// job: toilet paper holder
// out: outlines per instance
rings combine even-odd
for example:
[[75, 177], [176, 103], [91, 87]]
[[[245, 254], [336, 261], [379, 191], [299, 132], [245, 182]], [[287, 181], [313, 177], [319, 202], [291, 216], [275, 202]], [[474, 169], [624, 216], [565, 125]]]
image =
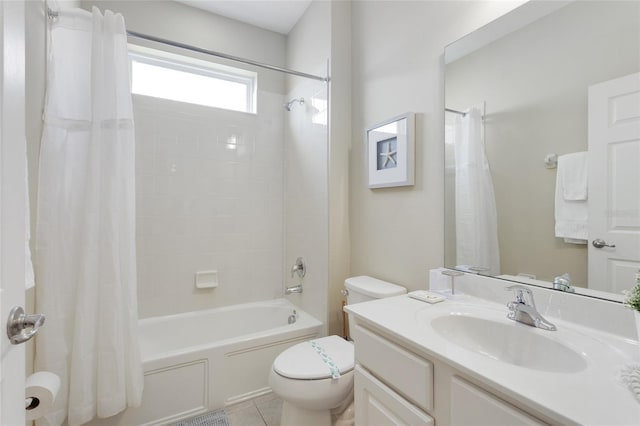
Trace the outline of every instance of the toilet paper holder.
[[54, 406], [57, 395], [60, 389], [61, 381], [59, 376], [52, 372], [46, 371], [40, 371], [32, 374], [26, 379], [25, 388], [25, 414], [26, 420], [36, 420], [50, 413]]
[[25, 400], [25, 410], [29, 411], [30, 410], [37, 408], [40, 404], [40, 399], [36, 397], [26, 397]]

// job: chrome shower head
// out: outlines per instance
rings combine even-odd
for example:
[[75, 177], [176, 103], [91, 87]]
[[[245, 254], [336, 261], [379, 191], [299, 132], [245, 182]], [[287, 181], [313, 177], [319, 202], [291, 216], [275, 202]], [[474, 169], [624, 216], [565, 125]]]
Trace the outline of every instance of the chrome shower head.
[[283, 107], [288, 111], [291, 111], [292, 105], [297, 102], [298, 103], [302, 106], [305, 102], [304, 98], [295, 98], [284, 104], [283, 103]]

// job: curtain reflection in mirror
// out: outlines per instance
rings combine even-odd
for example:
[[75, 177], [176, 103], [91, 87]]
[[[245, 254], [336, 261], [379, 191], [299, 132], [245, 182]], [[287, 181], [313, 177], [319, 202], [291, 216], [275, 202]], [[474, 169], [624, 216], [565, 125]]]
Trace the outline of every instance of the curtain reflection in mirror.
[[456, 263], [460, 268], [492, 275], [500, 275], [500, 260], [497, 229], [497, 211], [493, 183], [488, 161], [486, 156], [483, 135], [482, 106], [475, 106], [461, 114], [457, 114], [452, 134], [455, 157], [455, 195]]

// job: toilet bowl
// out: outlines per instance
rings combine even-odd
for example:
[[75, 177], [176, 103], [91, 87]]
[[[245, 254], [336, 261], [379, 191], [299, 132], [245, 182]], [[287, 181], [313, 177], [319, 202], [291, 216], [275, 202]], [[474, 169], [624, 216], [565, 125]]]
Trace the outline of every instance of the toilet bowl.
[[[353, 400], [353, 378], [355, 362], [353, 343], [334, 335], [296, 344], [279, 354], [272, 366], [269, 377], [269, 384], [274, 393], [283, 399], [283, 404], [281, 422], [282, 426], [306, 425], [313, 426], [331, 426], [332, 416], [341, 413]], [[348, 304], [406, 294], [406, 288], [365, 276], [348, 278], [345, 282]]]
[[[297, 344], [282, 352], [276, 359], [270, 372], [269, 383], [274, 393], [283, 398], [281, 425], [330, 425], [332, 411], [341, 408], [349, 398], [353, 391], [354, 345], [338, 336], [329, 336]], [[327, 363], [331, 363], [335, 367], [330, 367]]]

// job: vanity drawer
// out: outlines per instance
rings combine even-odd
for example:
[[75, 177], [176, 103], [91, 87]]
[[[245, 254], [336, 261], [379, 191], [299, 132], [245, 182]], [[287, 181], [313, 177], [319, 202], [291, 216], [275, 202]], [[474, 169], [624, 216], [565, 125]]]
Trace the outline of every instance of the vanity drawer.
[[359, 325], [355, 325], [352, 330], [352, 334], [355, 344], [355, 355], [357, 362], [374, 373], [377, 377], [417, 406], [425, 410], [433, 410], [433, 364], [429, 361], [419, 357], [405, 350], [398, 345], [380, 337]]
[[453, 376], [451, 383], [451, 403], [450, 408], [451, 426], [486, 426], [498, 425], [521, 426], [545, 426], [546, 424], [517, 408], [459, 377]]
[[406, 400], [365, 370], [360, 365], [356, 365], [354, 378], [355, 426], [369, 426], [373, 425], [380, 426], [392, 425], [434, 426], [434, 419]]

